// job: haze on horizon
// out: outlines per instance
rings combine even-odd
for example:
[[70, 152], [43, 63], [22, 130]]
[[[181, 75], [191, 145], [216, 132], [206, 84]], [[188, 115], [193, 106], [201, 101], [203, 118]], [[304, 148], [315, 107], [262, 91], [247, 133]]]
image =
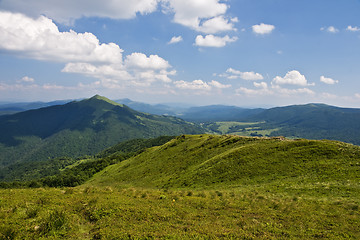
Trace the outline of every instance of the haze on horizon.
[[131, 100], [152, 103], [182, 102], [200, 105], [223, 104], [241, 106], [286, 105], [316, 102], [339, 106], [360, 108], [360, 17], [360, 0], [341, 1], [335, 0], [302, 1], [290, 0], [145, 0], [130, 1], [120, 0], [112, 1], [78, 0], [74, 1], [38, 0], [1, 0], [0, 8], [0, 101], [45, 101], [86, 98], [98, 94], [114, 99], [130, 98]]

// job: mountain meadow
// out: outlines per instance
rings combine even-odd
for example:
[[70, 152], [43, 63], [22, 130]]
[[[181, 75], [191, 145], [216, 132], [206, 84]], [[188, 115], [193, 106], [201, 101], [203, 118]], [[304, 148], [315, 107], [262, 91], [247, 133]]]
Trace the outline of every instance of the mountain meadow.
[[[42, 103], [40, 108], [0, 115], [0, 239], [360, 239], [360, 147], [352, 144], [359, 144], [359, 110], [339, 108], [320, 104], [297, 105], [270, 109], [247, 109], [225, 106], [216, 106], [177, 108], [160, 105], [154, 106], [124, 101], [139, 110], [133, 109], [121, 103], [97, 95], [88, 99], [67, 102], [61, 105]], [[144, 113], [141, 109], [163, 114]]]
[[[281, 137], [245, 137], [229, 135], [202, 135], [185, 135], [144, 140], [132, 140], [118, 144], [100, 152], [91, 158], [76, 159], [53, 176], [30, 181], [4, 184], [0, 190], [0, 239], [6, 239], [360, 239], [360, 174], [360, 147], [337, 141], [322, 140], [288, 139]], [[88, 177], [75, 188], [63, 181], [65, 176], [78, 176], [87, 171]], [[53, 179], [51, 188], [44, 179]]]

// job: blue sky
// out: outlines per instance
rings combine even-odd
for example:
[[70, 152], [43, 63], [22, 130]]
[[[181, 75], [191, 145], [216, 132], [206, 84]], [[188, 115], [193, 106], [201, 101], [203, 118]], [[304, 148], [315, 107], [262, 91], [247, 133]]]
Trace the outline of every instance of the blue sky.
[[360, 107], [360, 0], [229, 0], [225, 1], [215, 0], [106, 0], [102, 1], [88, 0], [0, 0], [0, 101], [45, 101], [83, 98], [98, 94], [114, 99], [129, 98], [133, 100], [151, 103], [183, 102], [198, 105], [222, 104], [242, 106], [279, 106], [315, 102], [348, 107]]

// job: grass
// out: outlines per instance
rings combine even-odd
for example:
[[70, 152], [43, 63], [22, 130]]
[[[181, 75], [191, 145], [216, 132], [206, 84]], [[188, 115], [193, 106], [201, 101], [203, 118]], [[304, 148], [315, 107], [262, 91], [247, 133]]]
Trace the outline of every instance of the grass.
[[359, 167], [360, 151], [358, 146], [332, 141], [289, 140], [282, 138], [251, 138], [247, 137], [203, 135], [187, 136], [182, 135], [163, 145], [148, 149], [136, 156], [117, 164], [108, 167], [96, 175], [84, 185], [72, 188], [0, 189], [0, 239], [360, 239], [360, 186]]
[[[332, 198], [316, 199], [284, 193], [276, 193], [259, 188], [240, 188], [229, 190], [224, 189], [212, 190], [162, 190], [138, 188], [111, 188], [79, 187], [69, 192], [65, 189], [46, 189], [0, 190], [1, 195], [0, 220], [0, 239], [152, 239], [330, 239], [360, 239], [360, 227], [359, 200], [350, 200], [342, 198]], [[30, 218], [26, 215], [27, 210], [34, 207], [38, 208], [38, 214]]]
[[213, 123], [203, 124], [203, 127], [208, 130], [208, 132], [212, 133], [223, 134], [221, 135], [228, 134], [243, 136], [270, 136], [273, 132], [281, 130], [281, 128], [276, 128], [268, 127], [265, 122], [242, 122], [228, 121], [226, 122], [217, 122]]

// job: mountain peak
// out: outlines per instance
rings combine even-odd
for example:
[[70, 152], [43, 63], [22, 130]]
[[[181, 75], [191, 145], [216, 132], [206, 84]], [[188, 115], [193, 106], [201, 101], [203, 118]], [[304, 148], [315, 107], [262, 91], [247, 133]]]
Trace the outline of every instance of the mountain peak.
[[97, 94], [92, 97], [88, 99], [85, 99], [85, 101], [103, 101], [111, 104], [114, 105], [123, 107], [123, 104], [120, 104], [113, 101], [103, 96], [101, 96]]

